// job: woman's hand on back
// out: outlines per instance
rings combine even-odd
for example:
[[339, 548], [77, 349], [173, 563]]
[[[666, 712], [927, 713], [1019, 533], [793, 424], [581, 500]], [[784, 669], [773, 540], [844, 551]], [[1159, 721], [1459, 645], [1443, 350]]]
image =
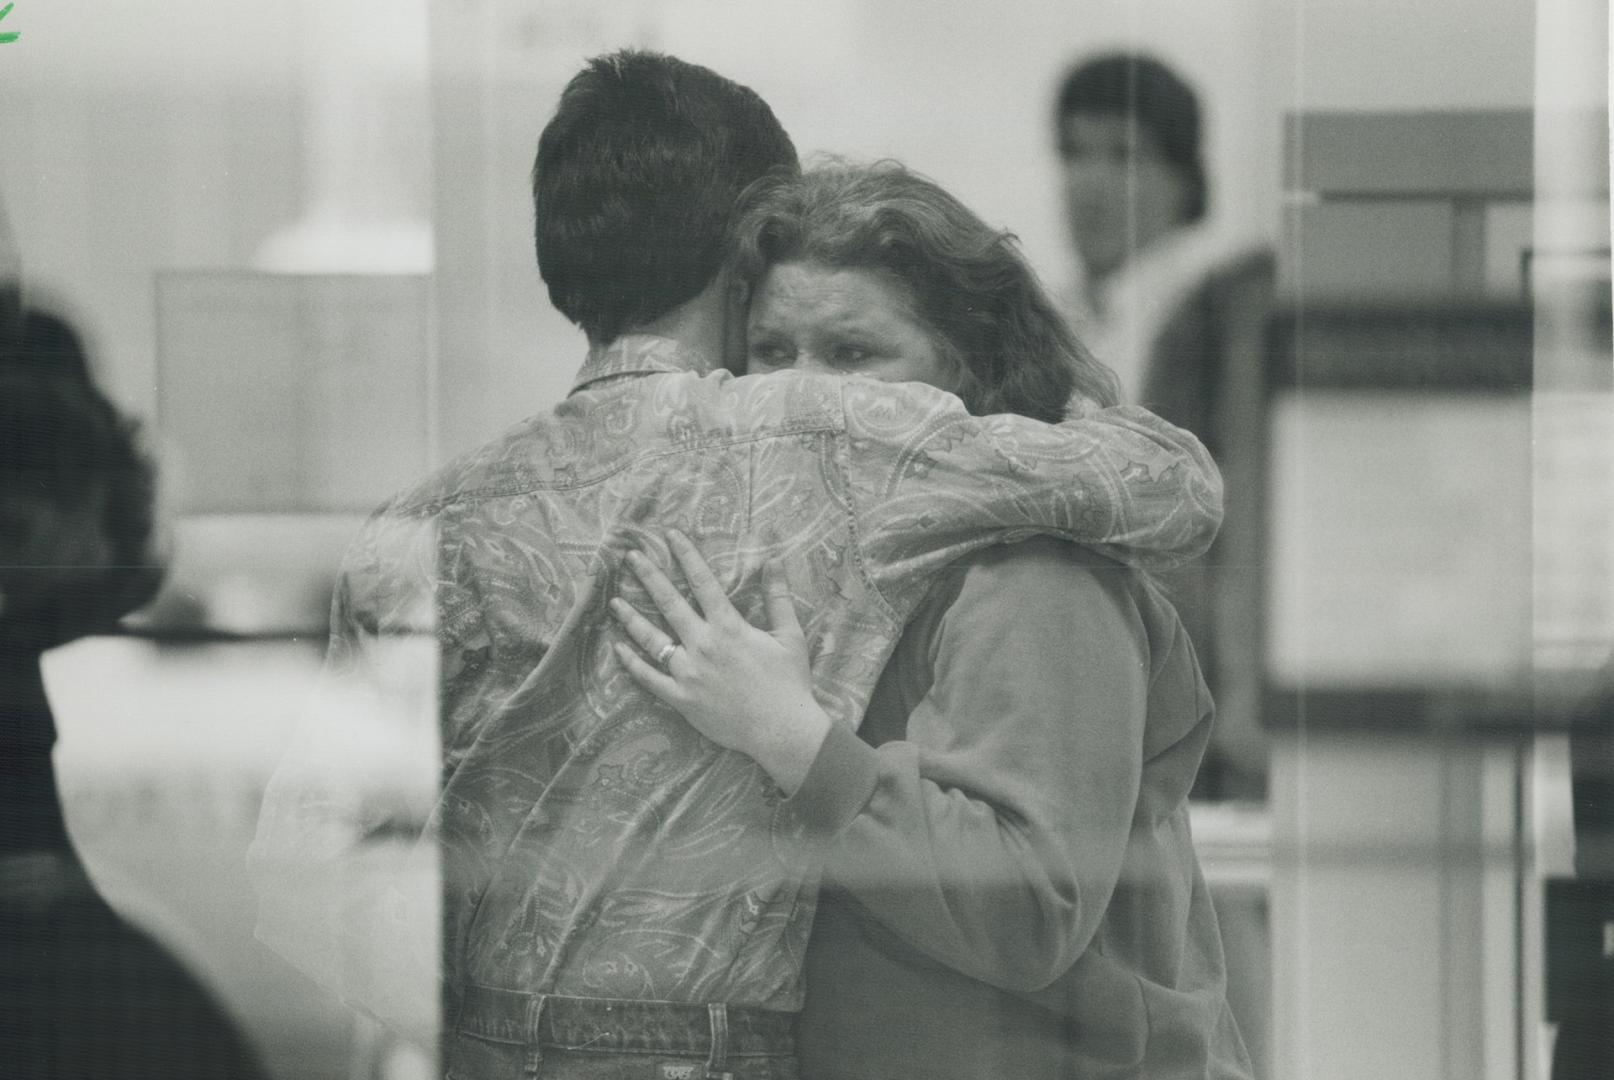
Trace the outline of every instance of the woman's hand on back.
[[672, 637], [618, 596], [611, 600], [611, 611], [643, 654], [621, 642], [613, 645], [632, 678], [649, 692], [678, 711], [711, 741], [753, 757], [787, 794], [793, 794], [807, 774], [832, 723], [813, 696], [807, 646], [783, 573], [771, 563], [766, 567], [768, 628], [754, 627], [736, 610], [692, 541], [673, 531], [668, 542], [700, 609], [698, 613], [654, 562], [637, 550], [626, 559], [672, 631]]

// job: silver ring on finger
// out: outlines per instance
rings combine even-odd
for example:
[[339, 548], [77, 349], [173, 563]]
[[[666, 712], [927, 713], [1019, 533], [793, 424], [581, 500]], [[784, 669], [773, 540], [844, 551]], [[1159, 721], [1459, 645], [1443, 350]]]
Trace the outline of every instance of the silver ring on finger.
[[679, 647], [678, 643], [670, 641], [661, 647], [655, 655], [655, 663], [665, 670], [667, 669], [671, 658]]

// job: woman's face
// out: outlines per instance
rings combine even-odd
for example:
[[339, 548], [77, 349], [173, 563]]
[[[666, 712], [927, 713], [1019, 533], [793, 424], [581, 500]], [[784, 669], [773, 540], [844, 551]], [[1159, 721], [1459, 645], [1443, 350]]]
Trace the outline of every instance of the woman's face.
[[859, 374], [890, 382], [917, 381], [951, 392], [958, 384], [955, 368], [939, 351], [929, 330], [917, 319], [909, 292], [896, 277], [878, 270], [833, 267], [811, 262], [786, 262], [771, 267], [758, 284], [752, 297], [747, 326], [747, 373], [765, 373], [789, 368], [813, 373]]

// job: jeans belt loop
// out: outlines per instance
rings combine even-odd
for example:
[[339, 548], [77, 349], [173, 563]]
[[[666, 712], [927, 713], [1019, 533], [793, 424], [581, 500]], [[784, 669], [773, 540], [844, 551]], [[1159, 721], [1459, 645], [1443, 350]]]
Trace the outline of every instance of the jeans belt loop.
[[708, 1005], [708, 1011], [711, 1030], [711, 1049], [705, 1072], [706, 1080], [733, 1080], [733, 1073], [726, 1071], [729, 1039], [729, 1031], [727, 1007], [725, 1003], [713, 1003]]
[[540, 1073], [543, 1055], [541, 1040], [542, 1017], [547, 1000], [547, 994], [532, 994], [527, 999], [524, 1019], [527, 1048], [527, 1056], [526, 1065], [529, 1078], [536, 1080]]

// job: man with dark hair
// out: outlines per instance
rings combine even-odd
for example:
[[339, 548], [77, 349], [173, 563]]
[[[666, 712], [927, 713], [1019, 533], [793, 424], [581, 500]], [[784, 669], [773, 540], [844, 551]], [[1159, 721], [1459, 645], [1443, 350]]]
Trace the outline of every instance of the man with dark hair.
[[163, 574], [152, 550], [152, 473], [133, 440], [131, 427], [93, 386], [77, 336], [66, 323], [41, 313], [13, 311], [0, 324], [0, 1076], [39, 1078], [121, 1077], [210, 1079], [261, 1076], [252, 1051], [210, 995], [166, 950], [115, 913], [93, 886], [67, 833], [51, 758], [57, 732], [39, 668], [43, 652], [78, 638], [110, 630], [121, 616], [151, 598]]
[[[946, 563], [1009, 536], [1049, 532], [1139, 563], [1173, 563], [1208, 545], [1219, 517], [1219, 478], [1195, 441], [1141, 411], [1087, 409], [1058, 427], [1013, 416], [971, 417], [955, 396], [922, 386], [784, 373], [735, 379], [721, 363], [738, 352], [742, 303], [723, 266], [723, 233], [743, 189], [771, 170], [795, 168], [793, 146], [766, 105], [750, 90], [672, 57], [627, 51], [596, 59], [571, 81], [540, 141], [533, 177], [539, 263], [555, 304], [586, 330], [590, 349], [569, 398], [447, 466], [377, 512], [347, 557], [334, 604], [330, 671], [361, 678], [384, 667], [384, 637], [433, 624], [437, 633], [443, 770], [427, 823], [442, 856], [443, 1067], [451, 1075], [793, 1077], [791, 1021], [802, 1000], [801, 963], [823, 851], [847, 825], [845, 801], [822, 798], [823, 776], [858, 770], [815, 731], [798, 732], [779, 783], [748, 757], [721, 749], [635, 685], [616, 660], [608, 600], [631, 583], [621, 570], [629, 550], [665, 553], [665, 531], [676, 528], [700, 543], [741, 611], [761, 612], [765, 566], [782, 565], [814, 655], [814, 687], [837, 724], [855, 725], [908, 617]], [[332, 854], [332, 799], [285, 766], [270, 786], [255, 852], [264, 877], [277, 877], [313, 842]], [[359, 806], [346, 823], [354, 835], [396, 825]]]
[[645, 324], [693, 299], [718, 278], [728, 221], [743, 189], [772, 170], [795, 170], [798, 160], [792, 143], [760, 96], [705, 69], [648, 53], [624, 52], [596, 59], [563, 93], [557, 114], [541, 135], [532, 176], [538, 265], [555, 308], [583, 328], [592, 344], [608, 344], [631, 327]]

